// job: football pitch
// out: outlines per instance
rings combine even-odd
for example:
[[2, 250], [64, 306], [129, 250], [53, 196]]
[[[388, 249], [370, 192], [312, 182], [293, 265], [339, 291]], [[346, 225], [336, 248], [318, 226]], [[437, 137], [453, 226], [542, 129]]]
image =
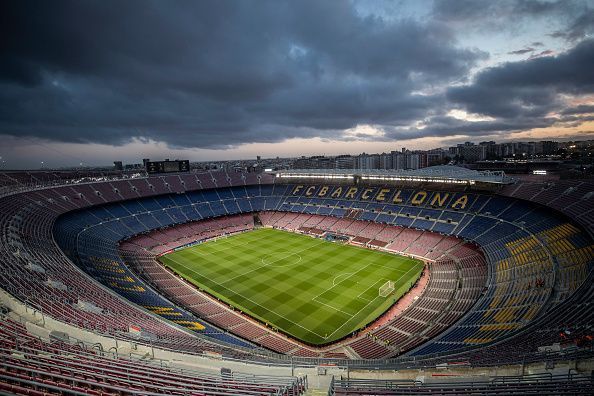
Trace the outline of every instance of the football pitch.
[[[337, 340], [365, 326], [386, 310], [413, 285], [423, 270], [423, 263], [419, 260], [378, 251], [330, 242], [304, 235], [268, 228], [261, 228], [255, 230], [195, 245], [160, 257], [162, 263], [201, 289], [274, 328], [310, 344], [321, 345]], [[395, 281], [395, 291], [387, 297], [380, 297], [378, 289], [389, 280]]]

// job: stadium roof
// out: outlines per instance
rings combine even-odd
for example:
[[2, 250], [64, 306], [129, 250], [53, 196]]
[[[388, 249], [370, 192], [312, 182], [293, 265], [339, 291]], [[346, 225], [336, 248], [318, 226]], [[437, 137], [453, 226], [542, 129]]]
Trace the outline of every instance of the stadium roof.
[[405, 181], [412, 182], [429, 182], [455, 184], [474, 184], [477, 182], [496, 184], [510, 184], [513, 180], [505, 175], [504, 171], [477, 171], [457, 166], [445, 165], [442, 165], [413, 170], [382, 170], [378, 169], [374, 170], [344, 169], [299, 169], [276, 171], [274, 173], [277, 178], [303, 178], [326, 179], [353, 179], [357, 176], [363, 180]]

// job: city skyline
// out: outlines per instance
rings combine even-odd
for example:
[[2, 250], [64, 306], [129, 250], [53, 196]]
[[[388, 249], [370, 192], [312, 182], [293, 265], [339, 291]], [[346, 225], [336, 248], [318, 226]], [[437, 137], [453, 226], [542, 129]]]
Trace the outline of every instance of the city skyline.
[[[576, 140], [565, 140], [551, 139], [547, 140], [484, 141], [476, 142], [468, 141], [449, 146], [415, 149], [407, 147], [393, 148], [376, 152], [360, 152], [329, 154], [325, 153], [317, 154], [310, 154], [303, 152], [293, 156], [268, 156], [256, 155], [251, 158], [241, 158], [231, 159], [219, 158], [212, 160], [199, 159], [176, 156], [152, 157], [142, 156], [126, 159], [114, 157], [110, 163], [96, 165], [81, 163], [72, 166], [52, 167], [43, 160], [40, 166], [28, 170], [45, 169], [79, 169], [84, 168], [109, 169], [115, 166], [116, 170], [127, 169], [145, 169], [146, 161], [172, 161], [185, 160], [193, 164], [253, 164], [290, 163], [294, 169], [300, 160], [322, 159], [331, 160], [350, 158], [355, 161], [352, 166], [348, 166], [344, 169], [356, 168], [398, 169], [419, 168], [443, 164], [451, 160], [461, 164], [472, 164], [478, 161], [489, 160], [505, 160], [516, 159], [513, 153], [517, 153], [520, 159], [553, 159], [560, 158], [561, 149], [589, 153], [590, 157], [594, 154], [594, 139]], [[399, 166], [387, 165], [382, 157], [400, 155], [412, 155], [424, 154], [425, 158], [417, 161], [415, 166], [405, 166], [406, 162]], [[380, 162], [375, 166], [361, 165], [362, 157], [378, 157]], [[0, 157], [0, 170], [17, 170], [8, 168], [5, 160]], [[477, 147], [486, 147], [477, 153]], [[262, 164], [259, 168], [264, 169]]]

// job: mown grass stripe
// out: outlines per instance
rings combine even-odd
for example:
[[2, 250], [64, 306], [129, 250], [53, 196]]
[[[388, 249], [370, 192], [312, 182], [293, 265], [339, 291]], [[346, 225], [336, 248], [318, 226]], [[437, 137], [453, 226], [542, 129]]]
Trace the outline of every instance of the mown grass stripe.
[[[408, 290], [409, 285], [415, 282], [423, 268], [422, 262], [407, 257], [345, 245], [328, 242], [306, 236], [273, 229], [260, 229], [190, 247], [161, 257], [161, 261], [194, 284], [241, 310], [303, 341], [313, 344], [325, 344], [341, 338], [366, 325]], [[378, 287], [388, 279], [396, 281], [397, 293], [387, 298], [378, 298]]]

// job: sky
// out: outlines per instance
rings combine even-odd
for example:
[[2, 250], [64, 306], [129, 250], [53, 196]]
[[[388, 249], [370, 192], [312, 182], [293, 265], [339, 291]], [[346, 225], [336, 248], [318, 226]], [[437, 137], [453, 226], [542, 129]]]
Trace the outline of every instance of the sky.
[[137, 162], [142, 158], [204, 161], [264, 157], [337, 154], [445, 147], [464, 141], [558, 139], [594, 139], [594, 0], [405, 0], [383, 1], [304, 0], [204, 1], [108, 0], [34, 1], [21, 0], [0, 3], [0, 169], [108, 165], [114, 161]]

